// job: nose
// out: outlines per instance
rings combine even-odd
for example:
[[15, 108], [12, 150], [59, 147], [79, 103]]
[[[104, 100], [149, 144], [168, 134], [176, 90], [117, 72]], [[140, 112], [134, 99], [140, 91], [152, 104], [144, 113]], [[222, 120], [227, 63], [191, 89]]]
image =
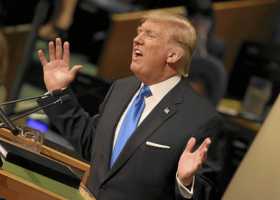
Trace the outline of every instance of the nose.
[[143, 40], [142, 33], [138, 33], [136, 37], [135, 37], [133, 41], [135, 45], [136, 44], [143, 44], [144, 41]]

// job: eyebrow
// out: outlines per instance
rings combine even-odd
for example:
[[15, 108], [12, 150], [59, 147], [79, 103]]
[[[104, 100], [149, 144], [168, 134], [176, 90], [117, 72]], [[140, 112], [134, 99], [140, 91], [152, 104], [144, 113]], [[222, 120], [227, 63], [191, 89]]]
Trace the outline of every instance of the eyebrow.
[[137, 33], [139, 33], [142, 29], [145, 33], [150, 34], [151, 33], [156, 35], [157, 37], [160, 33], [157, 32], [153, 30], [142, 28], [144, 27], [140, 26], [138, 27], [137, 28]]

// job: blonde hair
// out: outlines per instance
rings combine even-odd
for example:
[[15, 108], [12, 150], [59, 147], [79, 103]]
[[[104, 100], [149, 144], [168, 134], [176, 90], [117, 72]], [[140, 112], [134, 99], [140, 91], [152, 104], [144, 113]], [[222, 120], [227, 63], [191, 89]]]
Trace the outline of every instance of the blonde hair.
[[178, 14], [174, 14], [164, 11], [152, 11], [148, 13], [142, 18], [142, 22], [149, 20], [153, 21], [164, 22], [171, 24], [174, 28], [171, 29], [171, 35], [172, 39], [182, 47], [184, 51], [183, 62], [184, 64], [177, 69], [179, 74], [183, 75], [184, 76], [188, 76], [189, 68], [191, 61], [192, 55], [196, 46], [197, 40], [197, 34], [195, 29], [191, 23], [187, 18], [183, 16]]

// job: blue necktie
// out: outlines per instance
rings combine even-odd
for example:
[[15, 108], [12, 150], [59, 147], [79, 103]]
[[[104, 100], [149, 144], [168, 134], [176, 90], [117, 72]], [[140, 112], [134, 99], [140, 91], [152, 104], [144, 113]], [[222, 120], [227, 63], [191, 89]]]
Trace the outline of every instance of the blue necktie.
[[144, 85], [140, 90], [139, 94], [137, 96], [134, 100], [126, 114], [120, 128], [118, 136], [114, 147], [112, 152], [111, 161], [111, 168], [117, 159], [127, 141], [133, 133], [136, 128], [141, 116], [145, 106], [145, 103], [144, 98], [152, 95], [152, 94], [148, 86]]

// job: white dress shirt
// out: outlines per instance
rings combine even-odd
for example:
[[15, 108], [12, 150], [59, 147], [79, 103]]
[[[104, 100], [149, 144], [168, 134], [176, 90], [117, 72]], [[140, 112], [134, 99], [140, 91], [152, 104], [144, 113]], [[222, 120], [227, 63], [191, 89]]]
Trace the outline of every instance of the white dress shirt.
[[[181, 79], [181, 76], [177, 75], [179, 76], [174, 76], [166, 80], [153, 85], [150, 85], [149, 87], [151, 91], [152, 95], [148, 97], [145, 97], [145, 107], [139, 121], [137, 126], [139, 126], [142, 122], [150, 113], [156, 106], [164, 97], [165, 95], [179, 83]], [[120, 129], [121, 125], [124, 119], [124, 117], [131, 106], [132, 103], [140, 91], [143, 85], [143, 82], [140, 87], [135, 94], [124, 112], [121, 117], [116, 128], [114, 138], [113, 146], [114, 148]], [[178, 178], [177, 174], [176, 173], [176, 178], [178, 186], [180, 192], [183, 197], [188, 199], [192, 198], [193, 192], [194, 182], [194, 178], [193, 181], [192, 186], [190, 190], [182, 184]]]

